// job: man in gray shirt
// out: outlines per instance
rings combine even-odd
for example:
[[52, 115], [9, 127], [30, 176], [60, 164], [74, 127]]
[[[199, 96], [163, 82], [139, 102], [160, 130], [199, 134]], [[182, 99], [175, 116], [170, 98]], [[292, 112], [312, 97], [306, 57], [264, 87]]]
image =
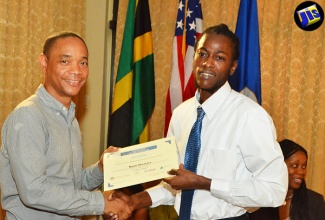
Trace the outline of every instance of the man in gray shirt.
[[[43, 52], [39, 58], [40, 64], [45, 77], [44, 83], [40, 85], [35, 94], [18, 105], [6, 120], [2, 129], [2, 143], [0, 155], [0, 170], [1, 200], [3, 208], [6, 212], [6, 219], [10, 220], [17, 219], [32, 220], [51, 219], [56, 220], [77, 219], [76, 216], [91, 215], [109, 215], [125, 219], [132, 213], [124, 201], [120, 200], [108, 201], [109, 192], [92, 191], [101, 185], [103, 181], [103, 157], [95, 164], [85, 169], [82, 168], [82, 142], [79, 125], [75, 116], [75, 105], [72, 101], [72, 97], [78, 94], [88, 76], [88, 50], [83, 38], [73, 33], [61, 33], [61, 34], [48, 38], [44, 45]], [[103, 153], [115, 151], [118, 150], [111, 147]]]

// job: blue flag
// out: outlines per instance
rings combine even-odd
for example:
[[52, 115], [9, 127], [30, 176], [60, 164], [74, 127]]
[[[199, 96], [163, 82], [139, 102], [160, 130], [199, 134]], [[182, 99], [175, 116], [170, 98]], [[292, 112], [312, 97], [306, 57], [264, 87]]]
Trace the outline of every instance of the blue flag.
[[235, 72], [229, 79], [230, 84], [233, 89], [244, 94], [260, 104], [261, 104], [261, 87], [260, 64], [260, 57], [259, 34], [258, 21], [257, 0], [241, 0], [238, 15], [236, 29], [235, 33], [239, 37], [240, 41], [240, 56], [238, 60], [238, 64], [237, 68]]

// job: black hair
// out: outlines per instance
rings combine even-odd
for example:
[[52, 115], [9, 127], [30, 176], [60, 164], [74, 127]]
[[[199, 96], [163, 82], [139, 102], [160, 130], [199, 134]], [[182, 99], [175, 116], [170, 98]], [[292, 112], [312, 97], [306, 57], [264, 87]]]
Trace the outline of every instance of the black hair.
[[203, 35], [204, 36], [206, 34], [213, 34], [217, 35], [219, 34], [223, 35], [227, 37], [233, 42], [234, 46], [234, 54], [233, 61], [238, 60], [239, 56], [240, 56], [239, 47], [240, 42], [238, 36], [237, 38], [236, 34], [231, 31], [226, 24], [221, 23], [221, 24], [214, 26], [212, 26], [204, 30], [204, 31], [196, 41], [194, 47], [194, 51], [196, 51], [198, 42], [199, 42]]
[[[306, 220], [310, 219], [308, 215], [308, 204], [307, 189], [305, 180], [303, 180], [299, 188], [294, 190], [294, 195], [292, 199], [290, 214], [290, 218], [293, 219], [297, 219], [294, 217], [299, 217], [299, 220]], [[308, 158], [308, 154], [306, 150], [301, 146], [293, 141], [291, 140], [285, 139], [279, 142], [285, 160], [287, 159], [294, 154], [299, 151], [303, 152], [306, 156], [307, 160]]]
[[85, 45], [87, 47], [86, 43], [85, 42], [82, 37], [81, 38], [78, 34], [71, 32], [63, 32], [52, 36], [48, 38], [47, 39], [44, 44], [43, 49], [43, 54], [48, 58], [49, 58], [50, 52], [52, 48], [55, 44], [57, 40], [66, 38], [71, 37], [75, 37], [80, 39]]
[[308, 154], [306, 150], [301, 146], [293, 141], [288, 139], [285, 139], [279, 142], [285, 160], [298, 151], [302, 151], [306, 156], [307, 160], [308, 158]]

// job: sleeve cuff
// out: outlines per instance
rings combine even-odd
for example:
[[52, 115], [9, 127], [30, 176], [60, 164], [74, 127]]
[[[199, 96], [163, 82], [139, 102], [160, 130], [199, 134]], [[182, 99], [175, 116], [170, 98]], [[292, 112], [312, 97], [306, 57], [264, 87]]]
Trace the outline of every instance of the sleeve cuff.
[[176, 191], [171, 188], [170, 185], [162, 181], [161, 183], [156, 186], [153, 187], [146, 190], [148, 193], [152, 201], [152, 205], [149, 207], [156, 207], [160, 205], [172, 205], [174, 204]]
[[230, 186], [229, 181], [223, 180], [212, 179], [211, 184], [210, 191], [212, 195], [221, 199], [223, 199], [227, 201], [227, 198], [229, 198], [230, 192]]

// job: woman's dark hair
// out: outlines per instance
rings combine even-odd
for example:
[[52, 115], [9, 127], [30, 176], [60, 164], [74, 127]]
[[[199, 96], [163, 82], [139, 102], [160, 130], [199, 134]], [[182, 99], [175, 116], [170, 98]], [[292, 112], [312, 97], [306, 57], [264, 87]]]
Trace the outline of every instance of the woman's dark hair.
[[54, 35], [48, 38], [47, 39], [44, 44], [43, 49], [43, 53], [48, 59], [52, 48], [55, 44], [57, 40], [66, 38], [71, 37], [79, 38], [82, 42], [86, 45], [86, 44], [82, 37], [81, 38], [78, 34], [71, 32], [63, 32], [56, 35]]
[[223, 35], [227, 37], [233, 42], [234, 46], [234, 54], [233, 61], [238, 60], [240, 54], [239, 49], [239, 39], [236, 35], [236, 34], [231, 31], [226, 24], [221, 23], [221, 24], [214, 26], [212, 26], [204, 30], [204, 31], [196, 41], [194, 47], [194, 51], [196, 51], [198, 42], [199, 42], [203, 35], [208, 34]]
[[[290, 214], [290, 218], [296, 220], [308, 220], [310, 219], [308, 215], [308, 208], [309, 210], [308, 204], [307, 189], [305, 180], [303, 180], [299, 188], [294, 190], [294, 195], [292, 201]], [[306, 156], [307, 160], [308, 158], [308, 154], [306, 150], [301, 146], [293, 141], [291, 140], [285, 139], [279, 142], [285, 160], [287, 159], [294, 154], [299, 151], [303, 152]]]

